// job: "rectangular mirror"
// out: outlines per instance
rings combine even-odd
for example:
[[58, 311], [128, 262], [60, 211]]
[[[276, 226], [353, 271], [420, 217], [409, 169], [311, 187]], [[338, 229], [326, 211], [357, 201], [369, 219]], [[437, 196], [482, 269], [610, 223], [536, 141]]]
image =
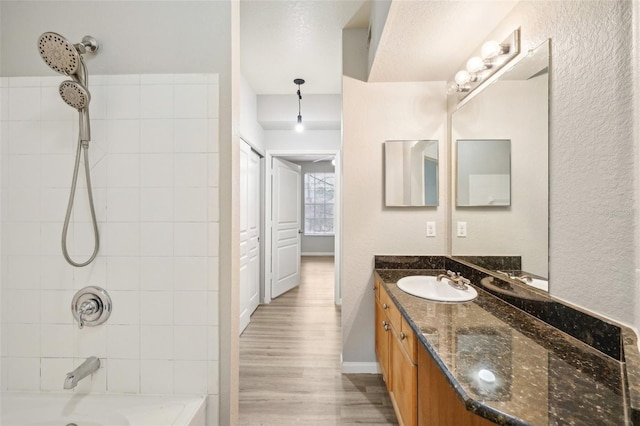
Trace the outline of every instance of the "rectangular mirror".
[[456, 194], [457, 206], [509, 206], [511, 202], [511, 140], [457, 140], [456, 151]]
[[384, 146], [385, 160], [385, 205], [394, 207], [405, 206], [438, 206], [438, 140], [395, 140], [385, 142]]
[[[456, 202], [452, 202], [451, 225], [451, 256], [472, 259], [484, 259], [488, 256], [512, 256], [520, 259], [518, 267], [508, 268], [502, 266], [491, 268], [502, 271], [540, 289], [548, 289], [549, 241], [549, 220], [548, 131], [550, 44], [548, 39], [540, 46], [525, 52], [505, 67], [493, 82], [480, 88], [459, 104], [451, 116], [451, 132], [452, 150], [460, 149], [458, 156], [459, 168], [452, 177], [458, 180], [458, 189]], [[486, 155], [490, 150], [479, 146], [490, 142], [502, 141], [501, 154], [495, 146], [491, 155]], [[490, 165], [490, 158], [503, 157], [502, 165]], [[487, 204], [504, 206], [500, 208], [487, 208]], [[452, 168], [457, 167], [454, 154]], [[474, 164], [466, 167], [467, 161]]]

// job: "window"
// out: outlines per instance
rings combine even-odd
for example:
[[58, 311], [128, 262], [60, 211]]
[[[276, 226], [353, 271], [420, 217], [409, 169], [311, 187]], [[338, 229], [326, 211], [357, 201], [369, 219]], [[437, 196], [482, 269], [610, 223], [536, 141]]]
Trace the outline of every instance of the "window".
[[314, 172], [304, 174], [304, 221], [305, 219], [304, 231], [305, 235], [334, 235], [334, 187], [335, 177], [334, 173]]

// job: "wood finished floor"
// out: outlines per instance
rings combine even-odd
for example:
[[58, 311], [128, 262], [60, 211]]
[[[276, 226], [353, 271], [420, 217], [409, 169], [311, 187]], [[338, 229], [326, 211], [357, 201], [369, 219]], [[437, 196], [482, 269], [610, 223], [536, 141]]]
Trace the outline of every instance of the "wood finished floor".
[[380, 375], [360, 374], [342, 375], [340, 371], [341, 329], [340, 309], [334, 305], [334, 266], [332, 257], [302, 257], [302, 277], [300, 286], [277, 298], [268, 305], [261, 305], [251, 317], [251, 322], [240, 338], [240, 392], [239, 421], [241, 426], [266, 425], [396, 425], [397, 421], [383, 381]]

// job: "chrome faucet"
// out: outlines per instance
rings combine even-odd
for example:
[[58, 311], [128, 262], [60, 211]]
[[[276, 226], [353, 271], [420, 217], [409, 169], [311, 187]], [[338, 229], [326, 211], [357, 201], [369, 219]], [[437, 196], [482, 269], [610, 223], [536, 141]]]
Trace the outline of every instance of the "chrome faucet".
[[439, 274], [436, 279], [440, 282], [444, 277], [449, 281], [449, 285], [459, 290], [467, 290], [467, 286], [471, 283], [470, 280], [465, 278], [458, 273], [453, 272], [449, 270], [447, 270], [446, 274]]
[[66, 378], [64, 384], [64, 389], [72, 389], [76, 387], [79, 381], [98, 370], [100, 366], [100, 359], [94, 356], [88, 358], [79, 366], [71, 372], [67, 373]]
[[518, 280], [526, 284], [530, 284], [533, 280], [533, 279], [531, 276], [527, 275], [523, 275], [519, 276], [514, 276], [513, 278]]
[[502, 274], [511, 279], [517, 280], [521, 282], [526, 284], [530, 284], [533, 280], [533, 278], [529, 275], [524, 275], [518, 276], [514, 274], [510, 274], [499, 270], [495, 271], [500, 274]]

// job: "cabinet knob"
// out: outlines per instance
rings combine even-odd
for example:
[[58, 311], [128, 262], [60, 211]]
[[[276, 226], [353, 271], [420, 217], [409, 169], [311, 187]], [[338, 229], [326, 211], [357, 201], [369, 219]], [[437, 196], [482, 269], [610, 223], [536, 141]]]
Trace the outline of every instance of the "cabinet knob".
[[407, 335], [403, 332], [401, 332], [400, 335], [400, 339], [403, 340], [407, 338]]
[[384, 330], [387, 331], [389, 330], [389, 328], [388, 324], [384, 324]]
[[382, 305], [383, 309], [388, 309], [388, 305], [385, 303]]

